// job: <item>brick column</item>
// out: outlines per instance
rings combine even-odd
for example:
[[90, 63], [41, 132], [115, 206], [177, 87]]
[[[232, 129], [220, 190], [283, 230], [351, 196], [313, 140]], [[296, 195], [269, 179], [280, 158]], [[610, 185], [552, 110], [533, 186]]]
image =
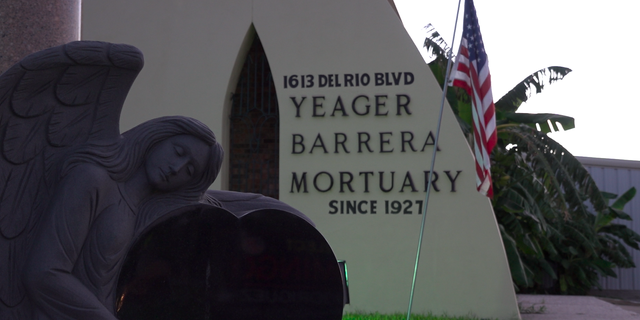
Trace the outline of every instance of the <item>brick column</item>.
[[79, 39], [80, 23], [80, 0], [3, 0], [0, 9], [0, 73], [4, 71], [27, 55], [31, 53]]

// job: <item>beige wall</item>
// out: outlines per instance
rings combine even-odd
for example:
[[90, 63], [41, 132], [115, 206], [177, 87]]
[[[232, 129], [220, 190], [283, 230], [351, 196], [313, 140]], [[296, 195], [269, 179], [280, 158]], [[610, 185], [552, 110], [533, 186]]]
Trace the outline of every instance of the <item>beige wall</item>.
[[[82, 27], [82, 39], [132, 44], [139, 48], [145, 55], [145, 67], [134, 84], [125, 103], [121, 118], [121, 131], [125, 131], [146, 120], [167, 115], [182, 115], [197, 118], [209, 126], [223, 143], [228, 139], [227, 129], [228, 110], [238, 74], [244, 60], [243, 50], [248, 50], [252, 17], [252, 0], [236, 0], [227, 2], [162, 0], [111, 1], [87, 0], [83, 2]], [[225, 184], [226, 176], [222, 175], [212, 186], [218, 188]], [[226, 172], [228, 161], [225, 161], [222, 172]]]
[[[186, 1], [116, 0], [108, 2], [94, 0], [83, 2], [83, 38], [133, 44], [145, 53], [146, 65], [131, 91], [123, 112], [123, 129], [151, 118], [171, 114], [189, 115], [204, 121], [226, 142], [229, 103], [244, 56], [254, 31], [259, 34], [273, 73], [280, 109], [280, 199], [308, 214], [332, 246], [338, 258], [347, 260], [350, 279], [351, 303], [345, 309], [404, 313], [407, 308], [421, 217], [417, 209], [419, 202], [424, 200], [424, 171], [429, 170], [433, 145], [422, 148], [430, 132], [435, 135], [441, 91], [409, 38], [392, 6], [385, 0], [333, 0], [329, 1], [265, 0]], [[435, 171], [439, 173], [439, 192], [434, 192], [430, 202], [413, 311], [507, 319], [519, 316], [504, 251], [490, 203], [475, 191], [473, 159], [450, 108], [446, 105]], [[285, 87], [284, 78], [313, 75], [313, 86]], [[299, 179], [306, 171], [308, 192], [291, 191], [294, 172]], [[369, 85], [346, 86], [347, 76], [369, 74]], [[361, 213], [340, 214], [340, 201], [360, 204]], [[385, 208], [398, 200], [404, 209], [411, 203], [411, 214], [394, 214]], [[369, 133], [372, 151], [357, 152], [361, 133]], [[385, 187], [389, 186], [391, 172], [395, 172], [395, 188], [386, 193], [379, 186], [380, 171], [385, 173]], [[388, 74], [391, 84], [375, 85], [375, 73]], [[333, 187], [328, 189], [328, 174], [318, 175], [317, 190], [313, 185], [314, 176], [323, 171], [335, 178]], [[334, 86], [320, 86], [320, 77], [334, 75]], [[406, 107], [397, 115], [397, 95]], [[411, 133], [416, 152], [409, 151], [408, 137]], [[363, 116], [366, 99], [358, 96], [369, 98], [369, 113]], [[413, 81], [404, 83], [405, 73], [411, 73]], [[319, 146], [318, 135], [322, 137], [327, 153]], [[216, 182], [214, 189], [226, 185], [225, 180]], [[304, 137], [305, 153], [301, 151], [300, 137]], [[300, 105], [300, 117], [296, 117], [296, 103]], [[394, 83], [393, 75], [401, 75], [398, 84]], [[335, 144], [345, 139], [336, 153]], [[406, 176], [411, 175], [415, 191]], [[377, 209], [374, 215], [371, 209], [374, 202]], [[340, 174], [344, 178], [341, 193]]]

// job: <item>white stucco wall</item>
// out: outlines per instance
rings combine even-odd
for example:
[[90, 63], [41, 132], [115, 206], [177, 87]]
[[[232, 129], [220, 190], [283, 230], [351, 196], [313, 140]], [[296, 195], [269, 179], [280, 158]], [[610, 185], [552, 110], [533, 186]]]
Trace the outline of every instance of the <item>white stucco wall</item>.
[[[180, 114], [202, 119], [228, 145], [228, 116], [232, 91], [254, 31], [260, 36], [274, 77], [280, 110], [280, 199], [297, 208], [313, 219], [340, 259], [348, 260], [351, 302], [344, 310], [355, 311], [406, 312], [409, 296], [420, 222], [419, 202], [424, 200], [425, 171], [429, 170], [433, 145], [427, 144], [430, 131], [435, 135], [441, 90], [411, 41], [392, 6], [385, 0], [335, 0], [327, 1], [265, 0], [184, 1], [174, 0], [88, 0], [83, 2], [82, 39], [128, 43], [137, 46], [145, 53], [146, 65], [131, 91], [122, 115], [122, 128], [127, 129], [145, 120], [163, 115]], [[519, 317], [503, 246], [489, 201], [475, 191], [473, 158], [449, 107], [445, 106], [443, 124], [435, 170], [439, 175], [439, 192], [435, 192], [430, 200], [413, 311], [507, 319]], [[294, 172], [300, 178], [305, 171], [307, 175], [307, 192], [292, 189]], [[385, 192], [380, 186], [380, 176], [391, 180], [391, 172], [395, 172], [394, 188]], [[340, 203], [362, 203], [355, 214], [340, 208]], [[347, 84], [348, 74], [361, 79], [367, 73], [371, 82]], [[307, 85], [293, 87], [287, 79], [303, 76]], [[361, 133], [369, 134], [370, 153], [359, 137]], [[392, 213], [394, 200], [400, 202], [403, 213]], [[225, 188], [224, 176], [212, 188]], [[376, 74], [382, 74], [384, 81], [376, 85]], [[301, 151], [300, 137], [304, 137], [305, 151]], [[313, 187], [313, 178], [321, 172], [316, 183], [319, 188]], [[329, 189], [329, 174], [336, 180]], [[326, 153], [316, 139], [322, 137]], [[412, 134], [414, 151], [408, 141]], [[378, 207], [372, 215], [373, 202]], [[368, 98], [369, 112], [365, 113]]]

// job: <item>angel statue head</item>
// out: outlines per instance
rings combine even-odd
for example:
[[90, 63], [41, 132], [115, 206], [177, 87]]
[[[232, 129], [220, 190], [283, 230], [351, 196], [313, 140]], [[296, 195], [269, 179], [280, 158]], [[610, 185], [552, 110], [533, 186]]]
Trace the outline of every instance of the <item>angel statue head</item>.
[[160, 196], [172, 192], [172, 197], [187, 200], [199, 200], [218, 175], [221, 166], [223, 155], [223, 150], [210, 129], [199, 121], [191, 118], [179, 116], [169, 116], [150, 120], [139, 125], [124, 133], [119, 141], [105, 145], [88, 144], [75, 151], [65, 162], [63, 169], [63, 174], [79, 163], [93, 163], [102, 167], [106, 170], [114, 181], [123, 182], [128, 181], [138, 172], [144, 172], [150, 187]]

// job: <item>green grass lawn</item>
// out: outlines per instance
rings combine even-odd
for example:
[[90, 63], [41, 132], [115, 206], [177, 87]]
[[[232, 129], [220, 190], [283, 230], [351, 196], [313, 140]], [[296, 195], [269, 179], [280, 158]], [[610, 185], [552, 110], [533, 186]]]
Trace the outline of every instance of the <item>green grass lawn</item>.
[[[343, 316], [342, 320], [406, 320], [406, 314], [390, 314], [368, 313], [348, 313]], [[479, 320], [475, 317], [450, 317], [442, 316], [420, 315], [412, 315], [411, 320]]]

